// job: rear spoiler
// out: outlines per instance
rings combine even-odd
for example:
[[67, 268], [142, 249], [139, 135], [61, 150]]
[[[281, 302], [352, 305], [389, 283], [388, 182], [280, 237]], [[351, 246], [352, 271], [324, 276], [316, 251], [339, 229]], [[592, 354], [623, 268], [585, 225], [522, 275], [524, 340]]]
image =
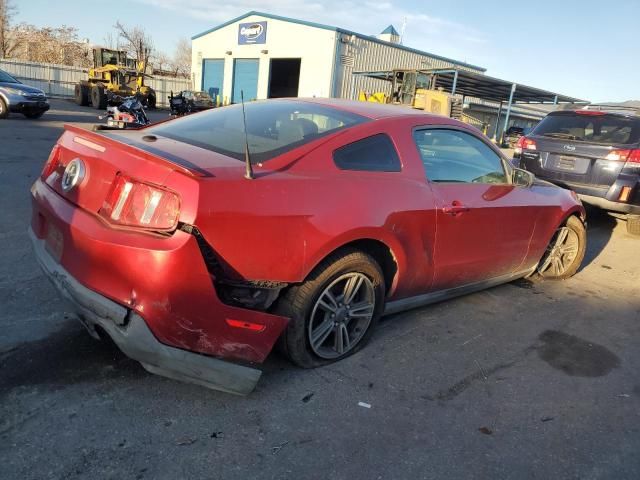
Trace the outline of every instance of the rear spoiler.
[[164, 152], [155, 149], [151, 144], [134, 138], [126, 138], [122, 137], [118, 139], [99, 133], [101, 130], [92, 131], [75, 125], [68, 124], [64, 124], [65, 131], [76, 134], [73, 141], [100, 152], [104, 152], [110, 147], [114, 147], [122, 151], [141, 156], [150, 161], [164, 166], [168, 166], [181, 173], [194, 177], [213, 177], [211, 173], [201, 168], [187, 160], [180, 157], [170, 156]]

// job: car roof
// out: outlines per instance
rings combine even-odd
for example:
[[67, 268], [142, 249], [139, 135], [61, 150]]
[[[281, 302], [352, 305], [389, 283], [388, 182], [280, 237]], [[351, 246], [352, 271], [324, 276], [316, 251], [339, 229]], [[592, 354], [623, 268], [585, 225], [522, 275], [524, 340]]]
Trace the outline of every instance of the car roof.
[[303, 102], [308, 103], [313, 103], [328, 107], [346, 111], [371, 119], [378, 119], [396, 117], [406, 117], [410, 116], [435, 117], [442, 121], [443, 117], [439, 115], [430, 114], [418, 109], [411, 108], [411, 106], [383, 104], [372, 102], [368, 102], [330, 98], [288, 98], [282, 100]]
[[589, 116], [587, 115], [602, 116], [610, 116], [640, 119], [640, 108], [617, 109], [601, 109], [595, 110], [582, 108], [580, 109], [569, 109], [557, 110], [549, 113], [548, 116], [554, 116], [571, 115], [575, 114]]

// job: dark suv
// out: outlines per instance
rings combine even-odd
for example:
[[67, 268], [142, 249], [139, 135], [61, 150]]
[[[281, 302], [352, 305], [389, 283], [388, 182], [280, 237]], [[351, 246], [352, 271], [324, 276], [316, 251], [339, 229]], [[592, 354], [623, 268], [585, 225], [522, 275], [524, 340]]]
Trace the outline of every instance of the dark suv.
[[583, 202], [607, 210], [627, 214], [627, 229], [630, 234], [640, 235], [640, 109], [605, 106], [590, 106], [580, 110], [555, 111], [549, 114], [527, 135], [519, 138], [513, 158], [518, 159], [521, 167], [533, 173], [538, 177], [575, 191]]

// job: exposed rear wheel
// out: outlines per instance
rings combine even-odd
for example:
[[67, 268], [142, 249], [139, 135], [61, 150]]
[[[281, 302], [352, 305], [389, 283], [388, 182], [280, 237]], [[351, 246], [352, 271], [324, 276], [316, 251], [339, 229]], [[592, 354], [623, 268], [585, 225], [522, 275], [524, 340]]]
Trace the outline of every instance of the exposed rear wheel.
[[372, 257], [360, 251], [350, 250], [342, 254], [330, 257], [317, 267], [303, 284], [290, 288], [278, 302], [277, 312], [291, 319], [281, 341], [282, 351], [296, 364], [306, 369], [334, 362], [353, 354], [365, 345], [383, 309], [385, 290], [384, 278], [379, 266]]
[[626, 224], [627, 232], [632, 235], [640, 236], [640, 215], [628, 215], [626, 220]]
[[537, 268], [538, 274], [545, 279], [565, 279], [574, 275], [577, 271], [583, 261], [586, 249], [586, 231], [583, 223], [577, 217], [572, 216], [558, 229], [552, 238], [548, 247]]

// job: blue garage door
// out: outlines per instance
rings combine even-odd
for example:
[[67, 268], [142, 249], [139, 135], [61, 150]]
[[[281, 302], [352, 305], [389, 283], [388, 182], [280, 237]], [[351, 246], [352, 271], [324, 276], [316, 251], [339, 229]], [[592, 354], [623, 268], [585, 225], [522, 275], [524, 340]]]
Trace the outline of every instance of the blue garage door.
[[202, 89], [210, 95], [215, 101], [217, 95], [220, 95], [220, 99], [222, 102], [222, 92], [224, 76], [224, 59], [203, 59], [203, 74]]
[[233, 78], [232, 101], [234, 103], [239, 103], [241, 100], [241, 91], [243, 91], [245, 101], [253, 100], [257, 98], [258, 71], [259, 59], [234, 59], [234, 66]]

